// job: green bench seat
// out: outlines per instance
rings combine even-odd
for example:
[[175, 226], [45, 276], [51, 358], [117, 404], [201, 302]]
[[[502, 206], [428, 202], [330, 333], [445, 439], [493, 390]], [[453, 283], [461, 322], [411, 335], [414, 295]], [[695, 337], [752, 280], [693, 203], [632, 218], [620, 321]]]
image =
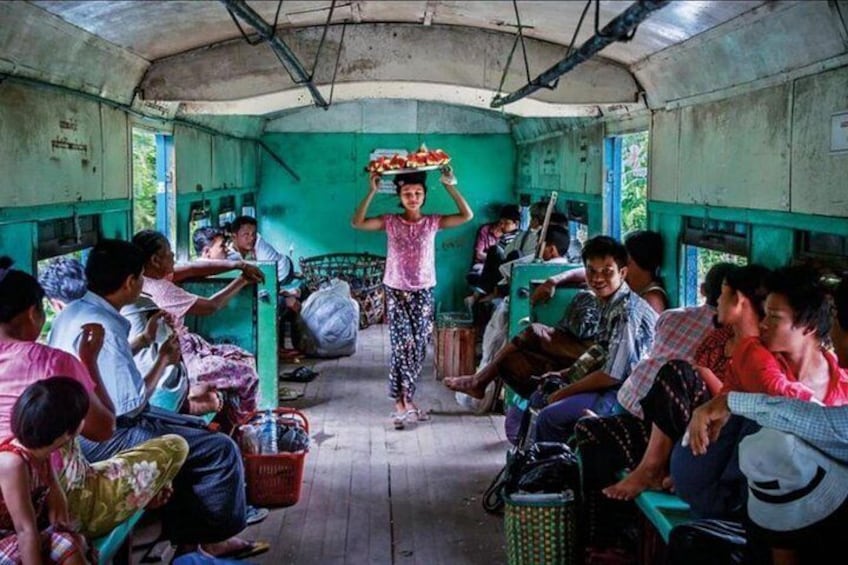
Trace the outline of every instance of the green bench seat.
[[668, 543], [670, 532], [675, 526], [692, 521], [689, 505], [675, 495], [667, 492], [651, 491], [645, 491], [634, 499], [637, 506], [646, 518], [655, 528], [665, 543]]

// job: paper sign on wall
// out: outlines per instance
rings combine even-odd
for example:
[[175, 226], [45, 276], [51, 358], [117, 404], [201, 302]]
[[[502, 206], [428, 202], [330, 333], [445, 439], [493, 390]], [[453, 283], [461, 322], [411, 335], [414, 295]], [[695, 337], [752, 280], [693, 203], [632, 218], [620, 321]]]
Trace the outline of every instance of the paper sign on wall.
[[832, 114], [831, 127], [831, 153], [848, 153], [848, 111]]

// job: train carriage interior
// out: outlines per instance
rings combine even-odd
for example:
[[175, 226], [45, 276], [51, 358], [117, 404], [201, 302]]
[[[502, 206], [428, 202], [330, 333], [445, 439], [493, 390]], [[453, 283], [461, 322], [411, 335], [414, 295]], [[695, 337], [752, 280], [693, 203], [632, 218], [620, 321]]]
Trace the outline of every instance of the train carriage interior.
[[[244, 216], [253, 218], [256, 252], [261, 275], [235, 271], [188, 277], [181, 288], [197, 296], [227, 296], [212, 312], [190, 311], [184, 331], [247, 352], [257, 383], [253, 390], [255, 414], [278, 409], [308, 421], [309, 451], [298, 460], [294, 486], [262, 481], [280, 465], [243, 454], [248, 503], [271, 510], [268, 517], [238, 535], [270, 544], [265, 553], [233, 552], [254, 563], [674, 563], [673, 531], [697, 516], [675, 493], [645, 490], [603, 515], [627, 525], [609, 548], [599, 540], [586, 514], [591, 498], [576, 485], [567, 505], [542, 497], [487, 513], [490, 483], [517, 455], [509, 414], [522, 413], [532, 427], [531, 403], [506, 377], [487, 389], [482, 403], [447, 387], [445, 378], [471, 374], [496, 357], [484, 335], [500, 315], [501, 347], [512, 347], [541, 324], [556, 328], [582, 287], [572, 285], [537, 305], [534, 297], [553, 275], [585, 267], [590, 291], [595, 271], [580, 246], [602, 235], [621, 241], [642, 229], [658, 233], [662, 242], [654, 258], [668, 309], [702, 306], [701, 286], [713, 265], [814, 268], [819, 283], [832, 291], [848, 268], [848, 2], [841, 0], [406, 1], [324, 0], [0, 0], [0, 255], [12, 258], [15, 268], [37, 277], [57, 256], [85, 260], [105, 240], [130, 240], [142, 230], [156, 230], [169, 242], [178, 266], [204, 260], [206, 250], [195, 246], [198, 229], [223, 234]], [[399, 298], [382, 287], [386, 262], [388, 219], [374, 230], [355, 225], [355, 210], [369, 193], [369, 218], [403, 213], [388, 169], [370, 193], [368, 170], [383, 157], [438, 149], [449, 157], [450, 172], [428, 165], [424, 214], [463, 214], [455, 194], [465, 199], [474, 219], [435, 235], [431, 318], [434, 328], [418, 380], [418, 399], [400, 423], [387, 395], [386, 374], [398, 358], [389, 317]], [[523, 231], [536, 216], [545, 235], [562, 230], [571, 250], [559, 249], [560, 263], [544, 264], [546, 241], [496, 277], [495, 291], [468, 284], [475, 248], [481, 225], [498, 225], [505, 205], [519, 207]], [[159, 509], [140, 512], [111, 535], [93, 537], [102, 563], [178, 562], [184, 549], [166, 539], [168, 501]], [[354, 300], [353, 352], [322, 354], [307, 315], [318, 310], [319, 285], [340, 275]], [[265, 489], [295, 489], [294, 503], [262, 495]], [[264, 242], [290, 262], [261, 260], [258, 249]], [[61, 312], [49, 300], [42, 342]], [[731, 559], [709, 548], [709, 563]], [[236, 232], [221, 240], [239, 251]], [[839, 346], [822, 335], [824, 349]], [[607, 512], [605, 499], [592, 512]]]

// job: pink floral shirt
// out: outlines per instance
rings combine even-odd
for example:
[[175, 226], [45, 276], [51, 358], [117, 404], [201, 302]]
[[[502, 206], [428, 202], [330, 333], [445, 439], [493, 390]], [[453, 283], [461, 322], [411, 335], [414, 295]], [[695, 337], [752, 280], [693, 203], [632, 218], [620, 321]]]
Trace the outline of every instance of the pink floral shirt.
[[431, 288], [436, 285], [435, 264], [435, 235], [439, 228], [441, 215], [426, 215], [416, 222], [408, 222], [399, 215], [392, 214], [383, 216], [388, 243], [387, 259], [383, 281], [385, 285], [395, 289], [411, 291]]
[[183, 289], [172, 282], [171, 277], [159, 279], [144, 277], [143, 292], [151, 297], [154, 303], [173, 318], [174, 329], [177, 335], [182, 339], [189, 333], [185, 325], [184, 319], [188, 312], [195, 303], [199, 297]]

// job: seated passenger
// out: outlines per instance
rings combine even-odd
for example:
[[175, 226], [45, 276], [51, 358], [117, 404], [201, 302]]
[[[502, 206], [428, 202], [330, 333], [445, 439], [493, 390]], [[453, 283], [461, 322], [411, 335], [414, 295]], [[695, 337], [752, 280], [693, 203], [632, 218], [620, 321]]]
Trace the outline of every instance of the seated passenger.
[[512, 244], [521, 233], [518, 228], [520, 217], [518, 206], [514, 205], [506, 205], [501, 208], [498, 223], [500, 235], [496, 244], [488, 248], [484, 262], [475, 290], [475, 294], [478, 298], [493, 292], [501, 278], [501, 274], [499, 270], [500, 265], [506, 261], [518, 258], [520, 246]]
[[57, 257], [49, 261], [43, 269], [39, 269], [38, 280], [46, 295], [54, 311], [58, 313], [69, 303], [83, 296], [87, 290], [87, 284], [84, 273], [84, 267], [81, 262], [74, 258], [64, 257]]
[[[656, 436], [649, 415], [642, 408], [643, 399], [653, 389], [660, 374], [674, 376], [683, 364], [698, 366], [711, 363], [707, 361], [720, 343], [723, 352], [722, 339], [706, 339], [712, 328], [722, 284], [727, 273], [736, 267], [728, 263], [720, 263], [710, 268], [700, 289], [707, 302], [701, 306], [667, 310], [660, 315], [656, 325], [654, 343], [647, 357], [638, 364], [619, 390], [616, 398], [628, 413], [596, 418], [583, 418], [575, 426], [576, 438], [585, 472], [584, 489], [597, 490], [614, 483], [616, 474], [624, 468], [634, 469], [627, 479], [603, 491], [612, 498], [630, 499], [646, 488], [659, 488], [667, 474], [669, 447], [664, 455], [649, 456], [645, 452], [653, 453], [662, 436]], [[716, 366], [713, 371], [721, 372]]]
[[[70, 377], [82, 384], [88, 394], [88, 408], [81, 433], [89, 441], [105, 441], [111, 437], [115, 428], [114, 406], [100, 376], [97, 361], [104, 337], [103, 327], [89, 323], [81, 327], [74, 349], [80, 360], [68, 353], [36, 342], [45, 321], [43, 306], [44, 292], [33, 277], [21, 271], [10, 269], [11, 261], [3, 257], [0, 261], [0, 388], [0, 437], [7, 437], [11, 431], [10, 418], [12, 406], [30, 384], [55, 376]], [[100, 537], [155, 500], [160, 503], [167, 497], [169, 486], [186, 457], [189, 445], [179, 436], [169, 435], [147, 441], [130, 450], [117, 453], [110, 459], [94, 467], [84, 457], [78, 437], [60, 449], [60, 460], [54, 463], [61, 486], [67, 497], [72, 519], [79, 531], [88, 537]], [[137, 477], [133, 466], [153, 466], [159, 470], [158, 475]]]
[[465, 278], [470, 286], [478, 286], [478, 280], [483, 269], [488, 249], [497, 244], [501, 234], [500, 220], [482, 225], [477, 231], [473, 253], [472, 264]]
[[[662, 264], [663, 250], [661, 237], [657, 232], [639, 230], [626, 235], [624, 244], [628, 254], [628, 267], [626, 281], [632, 290], [648, 302], [659, 314], [668, 307], [668, 299], [659, 274], [659, 270]], [[552, 298], [558, 285], [584, 283], [586, 279], [584, 269], [574, 269], [548, 278], [544, 283], [536, 288], [532, 298], [533, 302], [544, 302]]]
[[[724, 395], [731, 391], [760, 392], [837, 406], [848, 403], [848, 378], [833, 355], [822, 348], [822, 340], [830, 329], [829, 303], [815, 271], [806, 267], [786, 267], [773, 272], [766, 281], [765, 319], [762, 323], [762, 342], [757, 335], [759, 329], [756, 322], [729, 295], [726, 319], [741, 316], [732, 323], [737, 341], [731, 360], [731, 370], [720, 394]], [[722, 430], [708, 453], [697, 457], [679, 445], [674, 446], [671, 459], [671, 474], [677, 493], [690, 504], [693, 514], [703, 517], [725, 518], [739, 511], [745, 500], [746, 486], [738, 465], [736, 448], [743, 437], [758, 430], [758, 425], [734, 416]], [[726, 284], [722, 291], [733, 294]]]
[[[116, 431], [109, 440], [97, 442], [81, 441], [86, 456], [92, 461], [102, 461], [122, 450], [134, 447], [147, 440], [170, 434], [179, 435], [189, 443], [189, 455], [174, 481], [174, 493], [163, 516], [164, 535], [185, 549], [200, 542], [208, 553], [217, 555], [255, 546], [237, 538], [227, 539], [243, 530], [245, 522], [244, 472], [237, 446], [229, 437], [202, 428], [165, 422], [147, 408], [147, 400], [159, 379], [163, 367], [180, 359], [179, 345], [175, 339], [168, 340], [162, 350], [163, 361], [143, 377], [135, 366], [128, 337], [129, 322], [119, 314], [120, 308], [136, 301], [142, 291], [145, 256], [133, 243], [115, 240], [101, 240], [90, 252], [86, 266], [89, 289], [85, 296], [69, 305], [55, 318], [50, 337], [51, 344], [76, 355], [81, 328], [94, 322], [105, 329], [104, 348], [97, 360], [97, 365], [117, 414]], [[144, 340], [135, 340], [135, 348], [144, 344]]]
[[[773, 563], [821, 563], [829, 561], [842, 550], [841, 536], [848, 513], [848, 490], [842, 488], [816, 495], [814, 503], [800, 503], [799, 497], [771, 497], [753, 493], [754, 488], [764, 495], [763, 486], [774, 483], [773, 479], [801, 480], [800, 485], [812, 484], [811, 470], [811, 461], [828, 474], [844, 477], [848, 466], [848, 406], [824, 407], [812, 402], [750, 393], [731, 392], [718, 396], [695, 410], [687, 433], [694, 454], [705, 453], [731, 415], [747, 418], [754, 421], [773, 434], [783, 434], [753, 446], [744, 441], [739, 448], [741, 468], [748, 480], [749, 537], [755, 547], [762, 544], [771, 547]], [[840, 366], [848, 368], [848, 280], [842, 280], [834, 295], [835, 312], [830, 334]], [[681, 546], [672, 531], [669, 548], [673, 551], [689, 549]], [[789, 437], [796, 437], [799, 443], [788, 453], [782, 447], [791, 445]], [[825, 483], [821, 482], [802, 496], [813, 494]], [[807, 450], [803, 459], [795, 459], [793, 453]], [[769, 502], [773, 505], [773, 514], [765, 515]], [[771, 459], [772, 463], [766, 467], [758, 464]], [[686, 553], [680, 553], [681, 559], [691, 557]]]
[[[73, 533], [67, 503], [50, 463], [51, 455], [74, 439], [79, 432], [88, 409], [88, 396], [81, 384], [69, 377], [52, 377], [28, 386], [14, 404], [11, 417], [11, 435], [0, 443], [0, 539], [0, 560], [4, 563], [35, 563], [86, 564], [86, 541], [81, 535]], [[50, 525], [41, 532], [44, 524]]]
[[[583, 263], [591, 274], [589, 281], [601, 311], [601, 318], [596, 342], [607, 351], [607, 360], [602, 370], [593, 372], [577, 382], [562, 389], [557, 400], [566, 399], [560, 406], [575, 410], [581, 405], [578, 415], [586, 408], [596, 407], [603, 412], [614, 399], [614, 389], [630, 372], [633, 365], [646, 354], [652, 343], [656, 312], [630, 290], [625, 282], [627, 254], [622, 244], [609, 237], [599, 236], [588, 240], [583, 250]], [[501, 349], [490, 364], [480, 369], [473, 375], [444, 379], [445, 386], [477, 398], [482, 398], [487, 384], [499, 376], [522, 397], [529, 397], [537, 387], [531, 377], [568, 366], [584, 352], [590, 344], [579, 340], [569, 333], [543, 324], [534, 323]], [[569, 427], [572, 423], [564, 422], [564, 426]]]
[[210, 298], [204, 298], [190, 293], [174, 284], [183, 278], [175, 271], [174, 256], [167, 238], [159, 232], [144, 230], [133, 236], [133, 242], [142, 252], [145, 263], [144, 267], [143, 290], [169, 317], [179, 341], [192, 384], [207, 383], [217, 390], [230, 392], [223, 415], [228, 429], [249, 417], [256, 408], [258, 388], [258, 378], [253, 355], [233, 344], [211, 344], [202, 337], [189, 331], [184, 322], [186, 315], [210, 315], [224, 307], [244, 287], [258, 282], [253, 273], [244, 273]]

